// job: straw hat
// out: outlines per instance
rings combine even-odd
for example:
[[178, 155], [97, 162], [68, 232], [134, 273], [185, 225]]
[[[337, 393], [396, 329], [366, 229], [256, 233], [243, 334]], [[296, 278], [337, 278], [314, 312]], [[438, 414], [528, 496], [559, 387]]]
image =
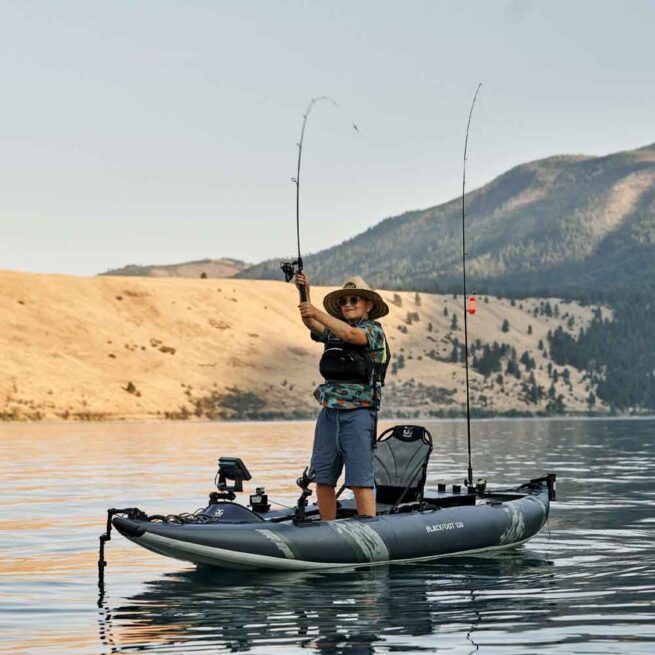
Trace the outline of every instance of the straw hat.
[[343, 319], [343, 315], [338, 301], [343, 297], [356, 295], [372, 302], [373, 306], [368, 316], [371, 321], [389, 314], [389, 308], [378, 293], [372, 290], [362, 277], [358, 276], [352, 276], [347, 278], [342, 288], [334, 291], [326, 295], [323, 302], [324, 307], [329, 314], [337, 318]]

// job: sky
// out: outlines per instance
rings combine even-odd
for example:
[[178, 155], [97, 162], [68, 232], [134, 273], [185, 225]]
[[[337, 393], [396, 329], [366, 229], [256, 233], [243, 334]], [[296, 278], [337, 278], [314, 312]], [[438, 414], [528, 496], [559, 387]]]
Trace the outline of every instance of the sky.
[[652, 40], [655, 6], [652, 0], [611, 1], [597, 0], [320, 0], [57, 0], [1, 0], [0, 13], [0, 269], [90, 275], [128, 264], [163, 264], [226, 256], [252, 262], [295, 252], [295, 168], [302, 115], [312, 96], [327, 95], [338, 104], [318, 103], [311, 112], [305, 137], [301, 181], [301, 245], [305, 255], [344, 241], [385, 218], [448, 201], [461, 193], [463, 143], [470, 104], [479, 81], [483, 83], [472, 121], [467, 170], [467, 189], [478, 187], [517, 164], [557, 154], [602, 155], [655, 142], [655, 59]]

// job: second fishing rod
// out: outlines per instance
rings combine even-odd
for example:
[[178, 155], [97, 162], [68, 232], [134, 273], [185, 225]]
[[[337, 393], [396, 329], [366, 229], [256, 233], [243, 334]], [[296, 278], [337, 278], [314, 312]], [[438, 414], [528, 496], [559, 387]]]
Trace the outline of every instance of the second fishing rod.
[[473, 477], [471, 447], [470, 387], [469, 375], [468, 318], [469, 312], [472, 316], [475, 312], [475, 296], [467, 297], [466, 259], [467, 255], [466, 246], [466, 231], [465, 227], [466, 211], [465, 197], [466, 191], [466, 168], [469, 133], [474, 107], [482, 84], [480, 83], [476, 89], [470, 109], [466, 130], [463, 160], [462, 195], [462, 255], [463, 277], [463, 299], [465, 354], [466, 400], [467, 441], [468, 461], [468, 467], [466, 485], [470, 491], [473, 486]]

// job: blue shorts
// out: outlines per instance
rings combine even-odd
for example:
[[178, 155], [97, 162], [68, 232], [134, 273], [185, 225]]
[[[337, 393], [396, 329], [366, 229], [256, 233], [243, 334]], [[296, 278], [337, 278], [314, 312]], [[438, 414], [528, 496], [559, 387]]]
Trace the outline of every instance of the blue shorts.
[[373, 444], [375, 425], [375, 411], [365, 408], [349, 409], [323, 408], [317, 418], [311, 465], [316, 474], [316, 483], [335, 486], [345, 463], [345, 484], [349, 487], [374, 487], [374, 469]]

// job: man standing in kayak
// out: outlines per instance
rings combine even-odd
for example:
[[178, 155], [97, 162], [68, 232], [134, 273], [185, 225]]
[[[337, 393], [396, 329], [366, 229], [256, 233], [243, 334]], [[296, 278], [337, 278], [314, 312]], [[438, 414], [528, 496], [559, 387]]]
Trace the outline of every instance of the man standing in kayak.
[[322, 407], [316, 425], [311, 465], [316, 474], [317, 496], [321, 520], [332, 520], [336, 518], [336, 499], [335, 486], [345, 464], [345, 484], [353, 491], [359, 515], [375, 516], [373, 447], [376, 436], [376, 418], [380, 400], [380, 389], [388, 363], [389, 353], [383, 329], [375, 320], [388, 314], [389, 308], [378, 293], [374, 292], [359, 275], [349, 278], [342, 288], [328, 294], [323, 302], [326, 313], [311, 304], [309, 279], [305, 273], [297, 273], [296, 286], [305, 286], [307, 301], [299, 304], [302, 321], [311, 333], [311, 338], [326, 345], [319, 367], [325, 381], [314, 393]]

